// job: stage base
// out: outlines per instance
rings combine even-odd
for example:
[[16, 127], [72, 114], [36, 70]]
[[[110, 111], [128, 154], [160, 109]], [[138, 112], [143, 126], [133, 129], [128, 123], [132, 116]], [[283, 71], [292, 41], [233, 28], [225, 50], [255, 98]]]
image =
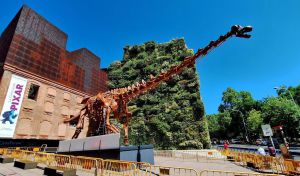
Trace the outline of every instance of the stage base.
[[153, 145], [141, 145], [139, 146], [121, 146], [120, 148], [116, 149], [97, 150], [79, 151], [61, 152], [57, 152], [60, 154], [78, 156], [83, 156], [99, 158], [107, 159], [120, 160], [128, 161], [141, 162], [146, 162], [152, 164], [154, 164], [154, 158]]
[[108, 159], [121, 160], [139, 162], [146, 162], [154, 165], [154, 156], [153, 145], [126, 146], [120, 146], [119, 139], [120, 141], [120, 134], [109, 134], [105, 135], [83, 138], [84, 139], [74, 139], [70, 140], [60, 141], [59, 146], [57, 153], [61, 154], [79, 156], [85, 156], [99, 158]]

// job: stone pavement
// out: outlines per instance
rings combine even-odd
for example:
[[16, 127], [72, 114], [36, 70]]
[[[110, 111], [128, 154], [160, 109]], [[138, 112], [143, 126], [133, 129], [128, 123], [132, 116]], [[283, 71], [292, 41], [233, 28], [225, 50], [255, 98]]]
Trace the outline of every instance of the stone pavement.
[[237, 165], [229, 161], [213, 159], [210, 159], [200, 158], [198, 162], [194, 161], [185, 160], [172, 158], [159, 157], [155, 157], [155, 165], [164, 166], [183, 167], [188, 168], [192, 168], [198, 171], [209, 170], [219, 170], [226, 171], [245, 172], [255, 172], [251, 170]]
[[[8, 163], [4, 164], [0, 163], [0, 176], [42, 176], [45, 170], [37, 168], [35, 169], [31, 169], [25, 170], [17, 168], [13, 166], [13, 163]], [[94, 173], [90, 173], [78, 171], [76, 173], [77, 176], [94, 176]]]
[[[192, 168], [198, 171], [207, 170], [222, 170], [226, 171], [247, 172], [253, 172], [252, 170], [236, 165], [235, 164], [228, 161], [220, 160], [208, 160], [204, 158], [199, 160], [198, 162], [185, 160], [186, 161], [178, 160], [180, 159], [169, 158], [159, 157], [155, 157], [155, 165], [163, 166], [184, 167], [188, 168]], [[13, 167], [13, 163], [1, 164], [0, 162], [0, 176], [39, 176], [43, 175], [43, 170], [41, 169], [35, 169], [25, 170]], [[77, 172], [77, 175], [81, 176], [82, 175], [92, 175], [94, 174], [83, 173]]]
[[39, 176], [43, 175], [43, 170], [39, 169], [35, 169], [25, 170], [13, 167], [13, 163], [8, 163], [4, 164], [0, 163], [0, 176]]

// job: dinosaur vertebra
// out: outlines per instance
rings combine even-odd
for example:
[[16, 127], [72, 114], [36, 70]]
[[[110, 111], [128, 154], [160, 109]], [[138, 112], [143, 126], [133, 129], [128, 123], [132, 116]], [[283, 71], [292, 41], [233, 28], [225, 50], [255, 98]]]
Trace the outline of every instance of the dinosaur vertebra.
[[[134, 98], [153, 89], [157, 87], [161, 82], [169, 80], [173, 75], [179, 74], [186, 68], [194, 65], [197, 58], [207, 55], [209, 52], [221, 44], [229, 38], [233, 36], [244, 38], [250, 38], [250, 35], [246, 33], [252, 31], [252, 27], [248, 26], [247, 27], [243, 27], [236, 25], [231, 27], [231, 31], [220, 37], [215, 41], [211, 41], [206, 47], [198, 50], [194, 55], [190, 57], [186, 57], [178, 66], [172, 66], [168, 71], [162, 71], [159, 75], [155, 77], [150, 74], [150, 80], [146, 82], [143, 79], [140, 83], [136, 83], [131, 86], [126, 87], [122, 88], [113, 89], [109, 91], [103, 93], [101, 92], [94, 96], [87, 98], [83, 99], [81, 103], [85, 106], [80, 110], [79, 114], [69, 119], [67, 119], [63, 122], [70, 122], [71, 120], [78, 119], [75, 133], [72, 138], [77, 138], [81, 131], [83, 127], [84, 117], [90, 118], [98, 124], [88, 124], [91, 125], [96, 125], [96, 129], [100, 129], [99, 125], [103, 125], [102, 132], [98, 130], [97, 134], [118, 133], [120, 132], [118, 128], [111, 124], [110, 123], [110, 113], [113, 112], [113, 117], [123, 124], [124, 132], [125, 130], [124, 139], [124, 144], [127, 145], [129, 144], [128, 139], [128, 124], [131, 118], [132, 114], [128, 111], [127, 107], [127, 103]], [[94, 135], [95, 129], [90, 129], [91, 132], [88, 131], [88, 136]]]

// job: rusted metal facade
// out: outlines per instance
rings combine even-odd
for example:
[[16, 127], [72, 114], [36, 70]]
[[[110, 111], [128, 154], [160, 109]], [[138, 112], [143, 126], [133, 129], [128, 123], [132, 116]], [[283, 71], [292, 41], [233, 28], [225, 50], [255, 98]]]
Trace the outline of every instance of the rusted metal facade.
[[[106, 83], [107, 79], [106, 71], [100, 68], [100, 63], [101, 59], [86, 48], [79, 49], [74, 51], [66, 51], [67, 34], [63, 32], [27, 6], [23, 6], [0, 36], [0, 74], [1, 78], [0, 87], [0, 109], [1, 111], [10, 81], [12, 75], [20, 76], [28, 80], [23, 101], [14, 136], [14, 138], [55, 139], [64, 139], [71, 135], [70, 131], [75, 130], [75, 128], [63, 123], [63, 118], [76, 113], [82, 107], [79, 103], [82, 98], [100, 91], [101, 92], [107, 91]], [[29, 99], [29, 90], [32, 84], [39, 87], [37, 98], [34, 100]]]

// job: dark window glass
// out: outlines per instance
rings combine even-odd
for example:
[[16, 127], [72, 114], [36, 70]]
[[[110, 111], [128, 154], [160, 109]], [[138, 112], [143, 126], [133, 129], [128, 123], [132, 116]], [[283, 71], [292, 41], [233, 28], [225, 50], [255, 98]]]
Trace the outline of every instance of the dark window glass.
[[33, 84], [31, 84], [30, 87], [28, 95], [28, 99], [37, 100], [38, 93], [39, 89], [40, 86]]

